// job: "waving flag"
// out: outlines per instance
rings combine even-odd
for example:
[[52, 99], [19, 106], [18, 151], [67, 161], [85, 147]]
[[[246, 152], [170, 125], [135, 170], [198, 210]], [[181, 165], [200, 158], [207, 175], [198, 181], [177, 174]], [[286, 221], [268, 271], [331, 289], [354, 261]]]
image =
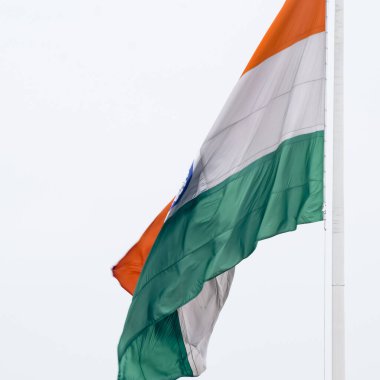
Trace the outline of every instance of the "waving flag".
[[134, 294], [118, 349], [119, 363], [119, 380], [167, 380], [187, 376], [197, 376], [205, 370], [207, 345], [218, 316], [227, 298], [233, 277], [235, 266], [254, 251], [259, 241], [281, 233], [295, 230], [298, 224], [322, 221], [325, 106], [325, 0], [288, 0], [261, 42], [208, 135], [191, 167], [184, 186], [174, 201], [170, 202], [149, 227], [140, 240], [114, 268], [114, 274], [124, 288]]

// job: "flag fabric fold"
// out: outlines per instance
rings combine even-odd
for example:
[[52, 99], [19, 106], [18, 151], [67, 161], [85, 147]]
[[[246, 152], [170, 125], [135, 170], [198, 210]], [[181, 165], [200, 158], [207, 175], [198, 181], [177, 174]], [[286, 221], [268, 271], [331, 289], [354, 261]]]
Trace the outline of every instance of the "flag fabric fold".
[[259, 241], [295, 229], [298, 225], [322, 220], [325, 107], [325, 53], [326, 47], [325, 24], [325, 0], [287, 0], [247, 66], [201, 148], [199, 155], [192, 165], [184, 186], [176, 199], [168, 204], [152, 223], [139, 241], [113, 269], [114, 274], [124, 288], [134, 295], [118, 347], [119, 369], [118, 380], [170, 380], [185, 376], [198, 376], [205, 370], [208, 341], [221, 310], [228, 296], [234, 274], [234, 267], [254, 251]]

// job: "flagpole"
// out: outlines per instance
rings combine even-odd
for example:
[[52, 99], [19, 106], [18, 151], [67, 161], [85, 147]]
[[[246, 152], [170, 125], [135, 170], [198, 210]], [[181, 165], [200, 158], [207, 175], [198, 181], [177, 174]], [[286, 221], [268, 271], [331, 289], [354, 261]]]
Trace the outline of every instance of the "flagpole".
[[332, 206], [332, 314], [332, 380], [345, 380], [345, 282], [344, 259], [344, 71], [344, 0], [335, 0], [334, 54], [334, 100], [333, 123], [333, 183]]

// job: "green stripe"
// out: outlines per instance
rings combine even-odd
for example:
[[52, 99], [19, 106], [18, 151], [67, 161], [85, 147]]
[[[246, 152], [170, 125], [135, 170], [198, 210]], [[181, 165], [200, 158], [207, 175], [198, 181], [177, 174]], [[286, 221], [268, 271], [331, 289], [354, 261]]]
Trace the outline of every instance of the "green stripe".
[[[181, 376], [189, 376], [189, 364], [184, 355], [183, 341], [178, 345], [171, 344], [170, 350], [166, 346], [178, 332], [179, 326], [176, 310], [191, 300], [201, 291], [204, 282], [233, 267], [252, 253], [260, 240], [285, 232], [295, 230], [298, 224], [322, 221], [323, 189], [323, 163], [324, 135], [321, 131], [292, 138], [282, 143], [276, 151], [261, 158], [213, 188], [201, 194], [178, 210], [164, 225], [153, 247], [139, 280], [119, 345], [120, 380], [153, 380], [175, 379]], [[165, 360], [155, 359], [155, 351], [166, 350], [170, 352]], [[165, 332], [162, 340], [156, 332], [158, 327]], [[136, 369], [138, 363], [149, 376]]]
[[193, 375], [191, 368], [187, 360], [186, 350], [183, 342], [177, 310], [166, 318], [147, 329], [135, 339], [132, 346], [119, 359], [119, 380], [172, 380], [184, 376], [192, 377]]

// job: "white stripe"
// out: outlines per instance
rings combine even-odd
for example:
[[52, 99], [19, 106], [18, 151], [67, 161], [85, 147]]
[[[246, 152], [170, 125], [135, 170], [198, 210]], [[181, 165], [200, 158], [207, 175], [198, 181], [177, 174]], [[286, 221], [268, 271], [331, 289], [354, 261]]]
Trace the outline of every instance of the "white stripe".
[[[194, 164], [194, 173], [188, 188], [178, 204], [172, 209], [170, 215], [177, 209], [200, 193], [220, 183], [225, 179], [261, 157], [276, 150], [283, 141], [292, 137], [325, 129], [325, 33], [319, 33], [303, 40], [270, 58], [244, 75], [237, 84], [201, 149], [199, 157]], [[214, 325], [227, 298], [234, 274], [234, 268], [205, 283], [201, 293], [189, 303], [178, 309], [178, 313], [183, 337], [189, 360], [194, 376], [200, 375], [206, 368], [207, 347]]]
[[234, 275], [234, 267], [228, 271], [205, 283], [202, 290], [197, 297], [179, 309], [178, 312], [182, 334], [188, 356], [188, 360], [192, 369], [194, 377], [200, 375], [206, 368], [206, 360], [208, 343], [218, 316], [228, 296]]
[[201, 148], [199, 156], [194, 163], [194, 173], [187, 189], [180, 201], [171, 211], [170, 216], [184, 204], [201, 193], [215, 186], [261, 157], [276, 150], [282, 142], [292, 137], [324, 129], [325, 77], [325, 32], [304, 39], [268, 59], [241, 77]]

